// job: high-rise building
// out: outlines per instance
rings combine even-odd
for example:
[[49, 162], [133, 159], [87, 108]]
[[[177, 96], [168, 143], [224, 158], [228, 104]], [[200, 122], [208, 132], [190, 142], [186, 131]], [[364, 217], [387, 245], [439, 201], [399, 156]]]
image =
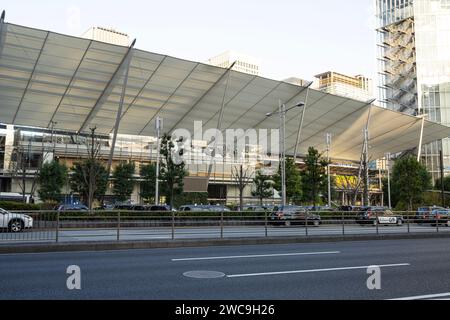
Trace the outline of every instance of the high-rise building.
[[[426, 115], [427, 119], [450, 126], [450, 0], [376, 0], [377, 29], [378, 37], [379, 85], [379, 103], [384, 107], [414, 115]], [[423, 160], [436, 180], [439, 175], [440, 168], [439, 161], [439, 151], [443, 149], [445, 172], [450, 173], [450, 139], [447, 139], [424, 146], [422, 154]]]
[[233, 70], [254, 75], [260, 75], [260, 67], [261, 61], [253, 57], [232, 51], [227, 51], [212, 58], [207, 61], [208, 64], [224, 68], [228, 68], [235, 62], [236, 62], [232, 70]]
[[315, 76], [318, 80], [317, 89], [328, 93], [342, 96], [362, 101], [370, 101], [373, 97], [372, 80], [368, 78], [361, 75], [354, 76], [350, 76], [335, 72], [330, 71]]
[[84, 33], [81, 37], [89, 39], [108, 43], [123, 46], [130, 46], [130, 41], [129, 36], [125, 33], [120, 32], [110, 28], [92, 27]]

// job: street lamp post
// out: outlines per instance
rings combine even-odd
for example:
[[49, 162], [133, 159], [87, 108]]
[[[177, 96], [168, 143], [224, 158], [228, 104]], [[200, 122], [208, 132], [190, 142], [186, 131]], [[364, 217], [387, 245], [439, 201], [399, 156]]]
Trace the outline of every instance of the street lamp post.
[[161, 135], [161, 131], [163, 128], [163, 120], [161, 117], [157, 117], [156, 119], [156, 123], [157, 143], [157, 157], [156, 170], [155, 197], [155, 204], [159, 206], [159, 181], [160, 161], [160, 153], [161, 145], [160, 141]]
[[[286, 105], [280, 101], [279, 107], [280, 127], [280, 158], [281, 166], [280, 164], [281, 173], [281, 177], [282, 199], [282, 206], [285, 207], [287, 199], [286, 192], [286, 152], [285, 148], [286, 126], [286, 113], [295, 108], [305, 106], [305, 102], [300, 102], [288, 109], [286, 109]], [[266, 116], [269, 117], [273, 116], [276, 113], [272, 112], [273, 113], [267, 113]]]
[[385, 157], [386, 161], [387, 176], [388, 192], [388, 206], [390, 210], [392, 208], [391, 199], [391, 192], [390, 175], [390, 161], [391, 155], [390, 153], [386, 153]]
[[52, 120], [51, 123], [51, 142], [53, 150], [52, 149], [53, 155], [53, 159], [55, 155], [56, 143], [55, 145], [54, 134], [54, 128], [56, 124], [57, 126], [57, 122], [56, 122]]
[[286, 190], [286, 168], [285, 147], [285, 132], [286, 110], [286, 106], [280, 102], [279, 114], [280, 116], [280, 126], [281, 130], [280, 134], [281, 160], [281, 169], [282, 173], [281, 177], [282, 189], [282, 206], [284, 207], [286, 204], [287, 199]]
[[332, 205], [331, 188], [331, 172], [330, 159], [331, 143], [332, 135], [329, 133], [326, 134], [327, 152], [327, 168], [328, 188], [328, 206], [330, 209]]

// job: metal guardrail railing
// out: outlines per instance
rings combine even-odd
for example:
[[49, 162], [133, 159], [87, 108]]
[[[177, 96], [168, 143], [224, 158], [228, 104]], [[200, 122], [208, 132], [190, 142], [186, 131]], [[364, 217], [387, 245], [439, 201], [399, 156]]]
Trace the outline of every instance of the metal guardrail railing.
[[148, 240], [209, 239], [298, 236], [309, 237], [331, 236], [342, 237], [353, 235], [372, 235], [450, 232], [450, 215], [418, 215], [414, 212], [396, 212], [389, 214], [375, 212], [368, 216], [361, 215], [357, 212], [311, 212], [280, 216], [267, 212], [200, 212], [196, 213], [178, 212], [97, 211], [83, 212], [31, 211], [25, 212], [14, 211], [7, 214], [0, 212], [0, 244], [35, 242], [117, 241], [128, 240]]

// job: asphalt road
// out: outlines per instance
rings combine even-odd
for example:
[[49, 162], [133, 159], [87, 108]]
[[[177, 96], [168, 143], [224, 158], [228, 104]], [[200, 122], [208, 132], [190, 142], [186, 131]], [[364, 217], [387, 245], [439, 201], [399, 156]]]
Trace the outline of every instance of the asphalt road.
[[[375, 226], [345, 225], [343, 230], [342, 225], [324, 225], [319, 227], [308, 227], [307, 230], [304, 226], [282, 227], [268, 226], [267, 235], [271, 237], [294, 236], [335, 236], [341, 236], [344, 231], [346, 235], [374, 235], [378, 232]], [[100, 229], [63, 229], [59, 231], [59, 242], [65, 242], [90, 241], [117, 241], [117, 229]], [[171, 228], [125, 228], [120, 230], [120, 240], [166, 240], [172, 238], [172, 232]], [[0, 233], [0, 244], [21, 243], [40, 241], [54, 242], [56, 238], [56, 233], [52, 230], [38, 231], [40, 230], [33, 230], [18, 234], [6, 233]], [[221, 231], [220, 227], [214, 227], [207, 226], [203, 227], [179, 227], [175, 229], [174, 235], [175, 239], [212, 239], [221, 237]], [[237, 226], [223, 228], [223, 238], [265, 237], [265, 230], [264, 226], [246, 226], [238, 227]], [[402, 226], [379, 226], [378, 231], [379, 234], [408, 234], [408, 225]], [[414, 233], [432, 233], [437, 232], [436, 226], [412, 224], [409, 227], [409, 232]], [[438, 232], [450, 232], [450, 227], [440, 226]]]
[[[375, 241], [274, 245], [136, 250], [100, 252], [79, 252], [0, 255], [0, 299], [188, 299], [232, 299], [388, 299], [421, 296], [425, 298], [450, 298], [450, 239], [426, 239], [418, 240]], [[81, 290], [68, 290], [66, 286], [67, 277], [66, 270], [69, 265], [78, 265], [81, 270]], [[367, 267], [373, 265], [381, 266], [381, 290], [369, 290], [366, 285], [368, 277]], [[208, 271], [219, 272], [221, 277], [212, 279], [186, 277], [185, 273], [192, 271]]]

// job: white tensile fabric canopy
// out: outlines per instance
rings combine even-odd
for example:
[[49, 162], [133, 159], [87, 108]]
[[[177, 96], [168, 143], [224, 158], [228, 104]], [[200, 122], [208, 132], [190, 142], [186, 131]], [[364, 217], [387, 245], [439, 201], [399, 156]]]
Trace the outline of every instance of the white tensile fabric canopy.
[[[183, 128], [193, 131], [193, 121], [203, 121], [204, 130], [218, 127], [220, 109], [224, 106], [220, 129], [279, 128], [279, 117], [266, 117], [266, 113], [278, 111], [279, 101], [285, 102], [288, 107], [300, 101], [306, 101], [307, 105], [298, 153], [305, 154], [309, 146], [314, 146], [322, 152], [325, 148], [325, 133], [333, 134], [331, 157], [336, 159], [359, 160], [363, 144], [363, 131], [369, 120], [370, 142], [370, 156], [374, 159], [382, 157], [387, 152], [395, 153], [419, 146], [422, 119], [391, 111], [362, 102], [286, 83], [208, 65], [144, 51], [30, 28], [2, 22], [0, 38], [0, 123], [48, 128], [53, 121], [57, 123], [55, 128], [80, 132], [86, 131], [96, 125], [98, 133], [112, 133], [115, 124], [127, 67], [129, 71], [119, 129], [120, 134], [155, 136], [155, 120], [157, 116], [163, 117], [165, 131], [170, 132], [177, 128]], [[296, 108], [288, 113], [286, 125], [286, 146], [289, 154], [293, 154], [299, 131], [302, 109]], [[450, 128], [425, 120], [423, 139], [424, 144], [450, 136]]]

